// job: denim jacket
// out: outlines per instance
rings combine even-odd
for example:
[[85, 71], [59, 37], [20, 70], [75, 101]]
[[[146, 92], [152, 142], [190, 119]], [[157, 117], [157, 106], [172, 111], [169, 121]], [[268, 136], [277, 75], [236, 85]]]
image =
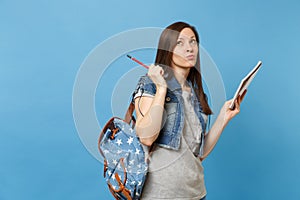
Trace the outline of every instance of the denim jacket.
[[[162, 128], [157, 139], [156, 139], [155, 143], [166, 148], [177, 150], [179, 149], [181, 137], [184, 125], [184, 104], [182, 94], [182, 89], [176, 78], [173, 75], [171, 78], [166, 80], [168, 86], [165, 101], [164, 107], [165, 111], [163, 115], [163, 123]], [[191, 89], [191, 102], [198, 117], [202, 128], [201, 137], [200, 150], [198, 156], [203, 155], [203, 151], [204, 139], [206, 127], [206, 122], [203, 117], [204, 114], [200, 103], [198, 99], [190, 81], [186, 81]], [[154, 96], [156, 92], [156, 86], [148, 75], [144, 75], [139, 80], [134, 93], [135, 94], [139, 92], [150, 95]]]

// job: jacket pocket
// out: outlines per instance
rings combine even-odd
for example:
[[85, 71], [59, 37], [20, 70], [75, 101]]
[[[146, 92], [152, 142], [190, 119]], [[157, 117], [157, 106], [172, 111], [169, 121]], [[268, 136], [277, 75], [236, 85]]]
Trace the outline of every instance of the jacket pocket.
[[174, 126], [175, 126], [177, 110], [177, 103], [165, 103], [165, 109], [163, 117], [162, 131], [165, 132], [169, 133], [173, 132]]

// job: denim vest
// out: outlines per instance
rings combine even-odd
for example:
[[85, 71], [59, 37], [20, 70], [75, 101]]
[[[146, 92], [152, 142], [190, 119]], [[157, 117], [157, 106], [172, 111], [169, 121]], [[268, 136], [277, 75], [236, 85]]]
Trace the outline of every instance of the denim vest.
[[[163, 117], [162, 128], [157, 139], [156, 139], [155, 143], [166, 148], [177, 150], [179, 149], [181, 137], [184, 125], [184, 104], [182, 94], [182, 89], [176, 78], [173, 75], [171, 78], [166, 80], [168, 86], [165, 101], [164, 107], [165, 111]], [[201, 137], [200, 150], [198, 156], [203, 155], [203, 151], [204, 139], [206, 127], [206, 122], [203, 117], [204, 114], [200, 103], [198, 99], [190, 81], [186, 81], [191, 89], [191, 103], [198, 118], [202, 127]], [[134, 94], [140, 92], [143, 94], [150, 95], [154, 96], [156, 92], [156, 86], [150, 78], [150, 77], [146, 75], [141, 77], [135, 89]]]

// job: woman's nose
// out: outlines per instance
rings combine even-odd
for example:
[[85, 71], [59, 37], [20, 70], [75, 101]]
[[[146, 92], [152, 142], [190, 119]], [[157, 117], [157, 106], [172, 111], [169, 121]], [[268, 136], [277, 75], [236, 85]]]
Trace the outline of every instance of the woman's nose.
[[187, 43], [186, 48], [187, 53], [188, 52], [192, 52], [193, 50], [193, 48], [191, 44]]

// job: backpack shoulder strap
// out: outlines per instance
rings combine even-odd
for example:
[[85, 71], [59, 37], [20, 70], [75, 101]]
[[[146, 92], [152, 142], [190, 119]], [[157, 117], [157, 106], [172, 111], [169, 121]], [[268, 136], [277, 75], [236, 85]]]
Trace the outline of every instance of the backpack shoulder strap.
[[138, 90], [138, 89], [134, 91], [131, 97], [131, 100], [127, 110], [125, 114], [124, 121], [129, 124], [132, 122], [132, 128], [134, 128], [136, 121], [135, 117], [133, 115], [134, 109], [135, 111], [134, 98], [135, 96]]
[[133, 103], [134, 102], [131, 102], [126, 112], [124, 119], [125, 122], [129, 124], [132, 122], [135, 123], [136, 120], [135, 119], [133, 115], [134, 109], [135, 111], [135, 107]]

